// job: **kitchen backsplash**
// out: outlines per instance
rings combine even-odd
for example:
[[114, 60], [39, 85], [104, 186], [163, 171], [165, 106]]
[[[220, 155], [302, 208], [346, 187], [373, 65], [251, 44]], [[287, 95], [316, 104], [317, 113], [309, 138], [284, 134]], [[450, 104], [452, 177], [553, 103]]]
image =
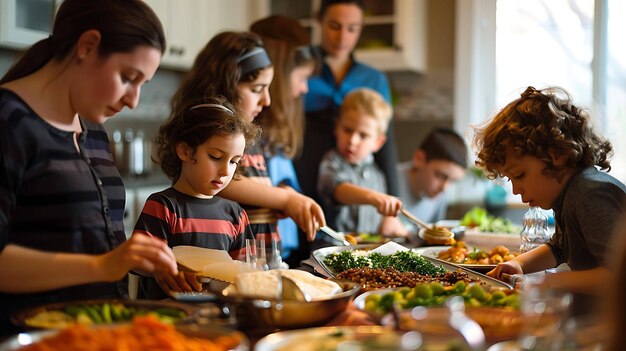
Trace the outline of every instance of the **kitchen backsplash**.
[[450, 70], [431, 70], [423, 74], [404, 71], [387, 73], [391, 84], [394, 96], [394, 118], [399, 119], [442, 120], [451, 120], [453, 112], [453, 72]]

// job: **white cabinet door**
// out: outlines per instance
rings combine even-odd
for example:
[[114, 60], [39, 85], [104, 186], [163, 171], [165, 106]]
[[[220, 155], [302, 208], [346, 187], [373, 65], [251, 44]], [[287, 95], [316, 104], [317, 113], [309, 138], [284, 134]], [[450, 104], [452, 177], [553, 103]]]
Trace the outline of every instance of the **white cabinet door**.
[[0, 45], [4, 47], [19, 49], [26, 48], [47, 37], [52, 31], [52, 24], [57, 8], [55, 0], [0, 0]]
[[[360, 42], [363, 47], [356, 48], [355, 53], [358, 60], [382, 70], [411, 70], [420, 72], [426, 69], [426, 42], [427, 12], [426, 0], [393, 0], [393, 10], [391, 14], [386, 8], [380, 12], [382, 0], [375, 1], [365, 1], [365, 14], [363, 30]], [[279, 13], [299, 19], [302, 25], [311, 29], [312, 39], [315, 44], [319, 43], [320, 37], [320, 28], [313, 16], [319, 10], [320, 0], [308, 0], [297, 3], [293, 1], [249, 0], [250, 8], [253, 13], [253, 20]], [[303, 11], [302, 6], [309, 8], [308, 13]]]
[[167, 44], [167, 49], [161, 61], [162, 67], [186, 70], [190, 68], [198, 53], [215, 34], [224, 30], [244, 30], [247, 23], [246, 10], [245, 11], [246, 0], [146, 0], [161, 19], [166, 34]]
[[359, 49], [355, 51], [356, 58], [377, 68], [384, 71], [399, 70], [411, 70], [420, 72], [425, 70], [426, 66], [426, 46], [427, 40], [426, 35], [427, 17], [426, 10], [427, 12], [426, 0], [395, 0], [395, 12], [393, 16], [394, 27], [393, 32], [394, 47], [390, 48], [377, 48]]
[[199, 22], [184, 18], [186, 12], [194, 12], [189, 8], [193, 8], [193, 2], [198, 2], [194, 0], [181, 0], [177, 1], [165, 0], [145, 0], [148, 4], [156, 13], [162, 23], [166, 38], [167, 48], [162, 58], [161, 63], [162, 67], [177, 68], [187, 68], [191, 66], [193, 48], [190, 47], [190, 37], [193, 37], [195, 30], [191, 28]]

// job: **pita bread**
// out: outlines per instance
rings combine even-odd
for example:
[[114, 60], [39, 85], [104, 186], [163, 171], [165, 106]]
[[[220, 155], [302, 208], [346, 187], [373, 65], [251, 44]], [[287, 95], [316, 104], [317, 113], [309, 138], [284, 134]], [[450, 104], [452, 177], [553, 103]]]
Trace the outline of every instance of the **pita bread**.
[[322, 300], [330, 297], [342, 291], [341, 287], [336, 283], [332, 281], [317, 277], [305, 271], [293, 269], [288, 270], [281, 270], [259, 271], [238, 274], [235, 279], [234, 289], [239, 295], [249, 297], [256, 297], [270, 299], [277, 299], [280, 293], [278, 281], [279, 281], [281, 274], [293, 280], [299, 288], [309, 295], [312, 300]]
[[244, 262], [237, 261], [233, 260], [227, 252], [223, 250], [211, 249], [183, 245], [172, 248], [177, 262], [182, 270], [191, 271], [202, 277], [209, 277], [234, 284], [236, 275], [247, 270]]

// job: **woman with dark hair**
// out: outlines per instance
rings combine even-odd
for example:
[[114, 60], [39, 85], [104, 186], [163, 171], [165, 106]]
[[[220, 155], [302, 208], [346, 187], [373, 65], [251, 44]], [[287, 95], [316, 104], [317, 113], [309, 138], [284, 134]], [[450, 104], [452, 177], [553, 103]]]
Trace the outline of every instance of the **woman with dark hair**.
[[30, 47], [0, 81], [0, 331], [10, 333], [9, 317], [14, 310], [50, 302], [95, 298], [118, 298], [127, 296], [127, 274], [129, 270], [177, 272], [175, 258], [165, 242], [145, 235], [136, 235], [126, 241], [123, 225], [125, 194], [123, 182], [114, 164], [103, 123], [126, 107], [135, 108], [138, 102], [141, 86], [154, 76], [166, 45], [161, 24], [152, 10], [141, 0], [65, 0], [60, 7], [50, 36]]
[[[379, 92], [391, 105], [391, 96], [389, 84], [385, 74], [354, 59], [353, 53], [362, 31], [364, 14], [362, 0], [322, 0], [318, 16], [321, 29], [321, 42], [320, 46], [323, 62], [320, 74], [309, 79], [309, 90], [305, 98], [306, 124], [304, 139], [304, 146], [301, 156], [294, 161], [298, 177], [304, 194], [317, 199], [316, 189], [319, 165], [324, 154], [335, 146], [333, 130], [344, 96], [356, 88], [369, 88]], [[398, 195], [397, 159], [394, 145], [393, 128], [389, 128], [385, 145], [374, 156], [376, 163], [382, 170], [386, 177], [388, 193]]]

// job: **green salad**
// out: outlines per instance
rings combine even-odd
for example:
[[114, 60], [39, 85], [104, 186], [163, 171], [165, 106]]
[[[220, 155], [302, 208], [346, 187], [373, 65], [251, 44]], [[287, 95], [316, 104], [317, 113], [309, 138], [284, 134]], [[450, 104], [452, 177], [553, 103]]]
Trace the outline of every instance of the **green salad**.
[[514, 225], [509, 219], [494, 216], [488, 213], [486, 209], [479, 207], [474, 207], [464, 215], [460, 222], [460, 225], [474, 228], [481, 232], [511, 233], [519, 233], [520, 229], [519, 227]]

